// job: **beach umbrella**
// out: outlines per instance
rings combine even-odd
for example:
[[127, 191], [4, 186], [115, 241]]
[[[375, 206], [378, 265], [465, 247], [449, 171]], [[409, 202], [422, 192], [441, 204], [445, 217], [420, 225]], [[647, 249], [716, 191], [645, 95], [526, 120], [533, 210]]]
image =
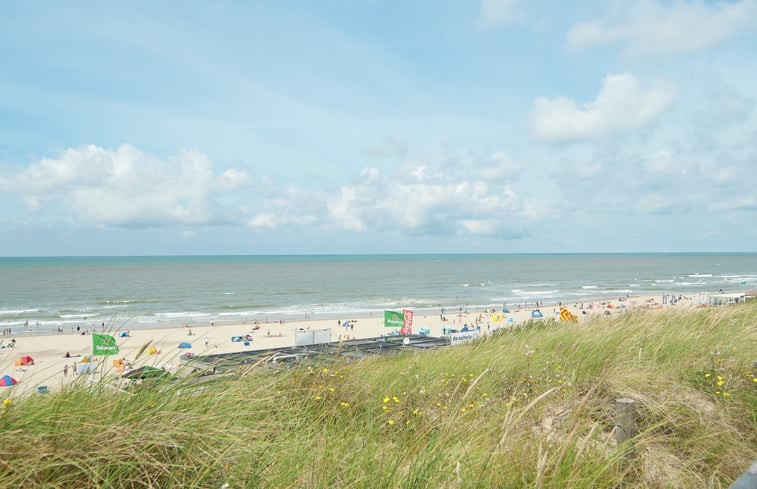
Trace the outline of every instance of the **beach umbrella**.
[[0, 377], [0, 386], [6, 386], [4, 387], [16, 385], [18, 381], [12, 377], [8, 375], [3, 375], [5, 376]]

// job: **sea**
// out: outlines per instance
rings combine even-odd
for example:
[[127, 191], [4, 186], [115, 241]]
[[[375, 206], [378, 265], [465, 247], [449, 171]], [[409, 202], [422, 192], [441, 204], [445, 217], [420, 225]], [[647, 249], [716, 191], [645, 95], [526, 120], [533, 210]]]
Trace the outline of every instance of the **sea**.
[[735, 292], [757, 289], [757, 253], [626, 253], [618, 254], [437, 254], [365, 255], [50, 257], [0, 257], [0, 326], [11, 329], [11, 334], [33, 334], [95, 327], [139, 329], [173, 326], [289, 320], [342, 319], [382, 315], [384, 310], [412, 309], [418, 314], [438, 314], [442, 311], [497, 309], [508, 307], [583, 302], [629, 296], [672, 294], [690, 296], [706, 292]]

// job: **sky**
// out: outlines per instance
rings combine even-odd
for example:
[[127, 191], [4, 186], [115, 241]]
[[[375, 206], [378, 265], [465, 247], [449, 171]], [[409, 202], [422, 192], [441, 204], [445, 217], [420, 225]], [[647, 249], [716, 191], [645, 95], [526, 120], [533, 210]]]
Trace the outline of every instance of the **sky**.
[[757, 252], [757, 0], [707, 1], [374, 0], [275, 1], [51, 2], [5, 2], [0, 9], [0, 256], [219, 254], [688, 252]]

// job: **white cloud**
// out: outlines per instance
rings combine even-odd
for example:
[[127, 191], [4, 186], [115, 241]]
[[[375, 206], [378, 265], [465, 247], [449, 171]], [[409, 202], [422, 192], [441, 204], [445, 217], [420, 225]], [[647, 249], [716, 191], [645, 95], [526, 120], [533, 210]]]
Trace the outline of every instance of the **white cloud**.
[[271, 229], [277, 227], [278, 221], [274, 215], [269, 213], [259, 213], [248, 221], [248, 226], [254, 228], [267, 229]]
[[412, 175], [418, 180], [422, 180], [427, 177], [426, 173], [427, 171], [427, 167], [425, 166], [421, 165], [416, 168], [416, 169], [412, 171]]
[[577, 23], [567, 33], [567, 45], [572, 48], [582, 48], [605, 44], [623, 43], [627, 54], [634, 56], [666, 56], [682, 52], [698, 51], [721, 43], [748, 29], [754, 29], [757, 24], [757, 3], [753, 0], [744, 0], [733, 2], [675, 1], [663, 4], [659, 2], [648, 0], [628, 3], [621, 2], [616, 12], [611, 13], [609, 20], [599, 19]]
[[522, 168], [522, 164], [510, 158], [503, 151], [498, 151], [493, 154], [486, 165], [481, 167], [476, 170], [476, 174], [478, 177], [488, 181], [492, 180], [497, 181], [512, 177], [518, 173]]
[[522, 20], [523, 16], [518, 4], [520, 0], [482, 0], [479, 18], [479, 22], [486, 28], [490, 28], [500, 26], [509, 23], [517, 22]]
[[659, 84], [644, 90], [634, 76], [629, 74], [606, 75], [602, 82], [602, 87], [595, 100], [579, 105], [574, 100], [564, 97], [551, 98], [540, 97], [535, 100], [530, 116], [532, 132], [537, 139], [555, 142], [564, 142], [591, 139], [611, 134], [638, 129], [655, 121], [669, 105], [675, 96], [676, 90], [669, 85]]
[[354, 231], [364, 231], [365, 225], [360, 215], [360, 208], [364, 207], [368, 204], [364, 201], [359, 200], [359, 188], [346, 186], [348, 187], [342, 187], [339, 198], [330, 199], [327, 204], [329, 215], [338, 225], [344, 229]]
[[439, 181], [429, 182], [404, 179], [379, 178], [377, 172], [364, 172], [364, 177], [371, 175], [372, 180], [366, 178], [354, 184], [343, 186], [338, 196], [328, 201], [329, 216], [336, 225], [346, 230], [372, 232], [388, 229], [399, 230], [410, 235], [443, 235], [466, 234], [509, 236], [519, 235], [534, 215], [526, 215], [534, 209], [527, 206], [508, 185], [495, 185], [479, 180], [456, 179], [452, 176], [440, 176]]
[[249, 185], [251, 182], [249, 175], [245, 172], [234, 169], [228, 169], [222, 173], [219, 179], [220, 185], [226, 189], [234, 189], [243, 187]]
[[24, 203], [33, 211], [57, 210], [61, 202], [76, 219], [98, 225], [140, 227], [171, 224], [198, 225], [226, 222], [230, 217], [220, 213], [213, 199], [216, 190], [227, 190], [240, 187], [248, 178], [245, 173], [237, 170], [228, 170], [219, 177], [214, 176], [211, 161], [203, 154], [193, 150], [181, 152], [164, 160], [140, 151], [127, 143], [114, 150], [106, 149], [94, 145], [65, 149], [59, 157], [42, 159], [16, 175], [2, 179], [4, 190], [20, 195]]

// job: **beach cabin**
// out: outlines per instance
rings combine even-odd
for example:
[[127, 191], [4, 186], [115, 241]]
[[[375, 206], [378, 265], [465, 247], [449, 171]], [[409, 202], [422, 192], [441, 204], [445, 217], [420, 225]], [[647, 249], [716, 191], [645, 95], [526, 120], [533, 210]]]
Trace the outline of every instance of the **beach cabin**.
[[709, 295], [707, 298], [707, 304], [710, 306], [731, 305], [735, 305], [744, 302], [746, 297], [746, 293], [724, 293], [720, 294]]

